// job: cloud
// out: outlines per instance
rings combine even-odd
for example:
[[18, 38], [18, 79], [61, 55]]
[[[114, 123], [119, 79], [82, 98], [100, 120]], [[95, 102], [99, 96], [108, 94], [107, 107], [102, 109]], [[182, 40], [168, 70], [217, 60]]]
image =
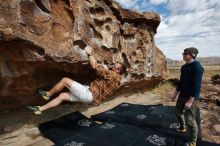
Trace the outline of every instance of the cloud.
[[145, 11], [146, 9], [150, 9], [149, 0], [116, 0], [122, 7], [135, 10], [140, 11]]
[[162, 17], [162, 21], [158, 29], [158, 38], [171, 37], [184, 37], [193, 36], [195, 37], [201, 35], [199, 34], [207, 33], [211, 31], [215, 31], [217, 29], [206, 23], [213, 19], [212, 16], [214, 15], [215, 11], [216, 10], [212, 8], [206, 10], [193, 13], [171, 15], [165, 18]]
[[130, 8], [134, 6], [137, 2], [137, 0], [116, 0], [119, 4], [126, 8]]
[[[220, 42], [220, 0], [173, 0], [117, 0], [123, 7], [135, 9], [139, 11], [155, 11], [160, 14], [161, 18], [161, 24], [159, 25], [157, 33], [155, 37], [156, 39], [156, 44], [165, 54], [168, 58], [177, 59], [182, 59], [182, 51], [187, 47], [193, 46], [198, 48], [200, 53], [199, 54], [200, 57], [216, 56], [220, 56], [220, 48], [219, 50]], [[127, 2], [130, 1], [130, 3]]]
[[159, 38], [157, 41], [158, 42], [157, 45], [160, 49], [162, 49], [168, 58], [176, 59], [180, 59], [182, 58], [182, 54], [181, 54], [186, 47], [192, 47], [190, 46], [197, 47], [199, 50], [199, 57], [219, 56], [220, 56], [220, 51], [218, 45], [219, 47], [220, 33], [218, 32], [214, 32], [216, 33], [207, 33], [205, 36], [201, 37], [188, 37], [168, 38], [163, 38], [162, 42]]
[[190, 0], [169, 0], [169, 2], [167, 6], [168, 9], [173, 13], [182, 13], [193, 12], [197, 11], [206, 10], [208, 8], [213, 7], [220, 1], [218, 0], [192, 0], [194, 1]]
[[167, 57], [175, 59], [181, 59], [182, 55], [181, 54], [184, 48], [192, 46], [196, 47], [200, 50], [199, 56], [205, 57], [212, 56], [220, 56], [220, 50], [219, 48], [220, 44], [218, 40], [220, 40], [220, 8], [219, 1], [213, 1], [201, 0], [204, 2], [197, 5], [193, 3], [198, 0], [193, 1], [190, 7], [188, 0], [184, 1], [184, 3], [177, 3], [173, 4], [175, 0], [170, 0], [167, 8], [171, 10], [171, 14], [167, 17], [162, 17], [162, 21], [158, 29], [158, 33], [156, 35], [156, 43], [159, 48], [165, 53]]
[[150, 4], [154, 5], [158, 5], [162, 4], [167, 3], [167, 0], [150, 0], [150, 2], [149, 0]]

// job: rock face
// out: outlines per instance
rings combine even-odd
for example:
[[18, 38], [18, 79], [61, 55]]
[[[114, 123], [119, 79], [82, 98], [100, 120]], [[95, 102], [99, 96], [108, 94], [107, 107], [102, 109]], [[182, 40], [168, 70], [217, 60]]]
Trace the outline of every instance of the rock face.
[[65, 76], [69, 77], [83, 84], [88, 83], [96, 78], [95, 72], [90, 66], [87, 56], [84, 51], [84, 46], [89, 45], [95, 49], [95, 57], [100, 63], [104, 63], [110, 66], [117, 61], [126, 63], [128, 73], [123, 77], [121, 90], [126, 89], [148, 88], [153, 86], [166, 76], [168, 72], [165, 57], [161, 51], [156, 47], [154, 37], [157, 28], [160, 22], [160, 17], [154, 13], [140, 13], [123, 9], [115, 2], [110, 0], [17, 0], [5, 0], [0, 2], [0, 100], [0, 109], [14, 108], [30, 104], [37, 104], [42, 103], [40, 99], [36, 98], [38, 88], [51, 86]]

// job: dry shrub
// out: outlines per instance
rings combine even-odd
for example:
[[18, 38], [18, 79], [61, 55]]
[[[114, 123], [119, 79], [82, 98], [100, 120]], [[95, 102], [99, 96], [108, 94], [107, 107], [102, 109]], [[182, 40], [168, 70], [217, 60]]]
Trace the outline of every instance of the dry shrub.
[[220, 84], [220, 75], [218, 74], [211, 76], [211, 80], [213, 83], [214, 84]]
[[179, 79], [175, 78], [170, 78], [172, 79], [168, 79], [163, 81], [155, 87], [152, 91], [154, 94], [165, 94], [171, 91], [175, 90], [176, 87], [179, 81]]

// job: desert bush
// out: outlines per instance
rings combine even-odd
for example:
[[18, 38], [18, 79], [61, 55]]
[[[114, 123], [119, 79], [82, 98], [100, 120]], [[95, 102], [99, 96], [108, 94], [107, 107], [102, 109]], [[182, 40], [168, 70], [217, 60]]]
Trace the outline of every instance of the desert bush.
[[211, 76], [211, 80], [213, 83], [214, 84], [220, 84], [220, 75], [218, 74]]

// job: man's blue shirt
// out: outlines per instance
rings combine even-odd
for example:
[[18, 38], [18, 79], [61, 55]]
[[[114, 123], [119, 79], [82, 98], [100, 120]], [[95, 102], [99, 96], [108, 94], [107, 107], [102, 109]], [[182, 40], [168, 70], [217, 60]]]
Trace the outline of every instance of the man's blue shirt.
[[176, 89], [178, 91], [180, 91], [180, 96], [181, 98], [185, 98], [194, 97], [196, 101], [197, 100], [198, 100], [200, 96], [200, 93], [202, 78], [204, 70], [202, 66], [198, 61], [194, 60], [194, 61], [188, 64], [183, 65], [181, 69], [181, 73], [180, 80]]

